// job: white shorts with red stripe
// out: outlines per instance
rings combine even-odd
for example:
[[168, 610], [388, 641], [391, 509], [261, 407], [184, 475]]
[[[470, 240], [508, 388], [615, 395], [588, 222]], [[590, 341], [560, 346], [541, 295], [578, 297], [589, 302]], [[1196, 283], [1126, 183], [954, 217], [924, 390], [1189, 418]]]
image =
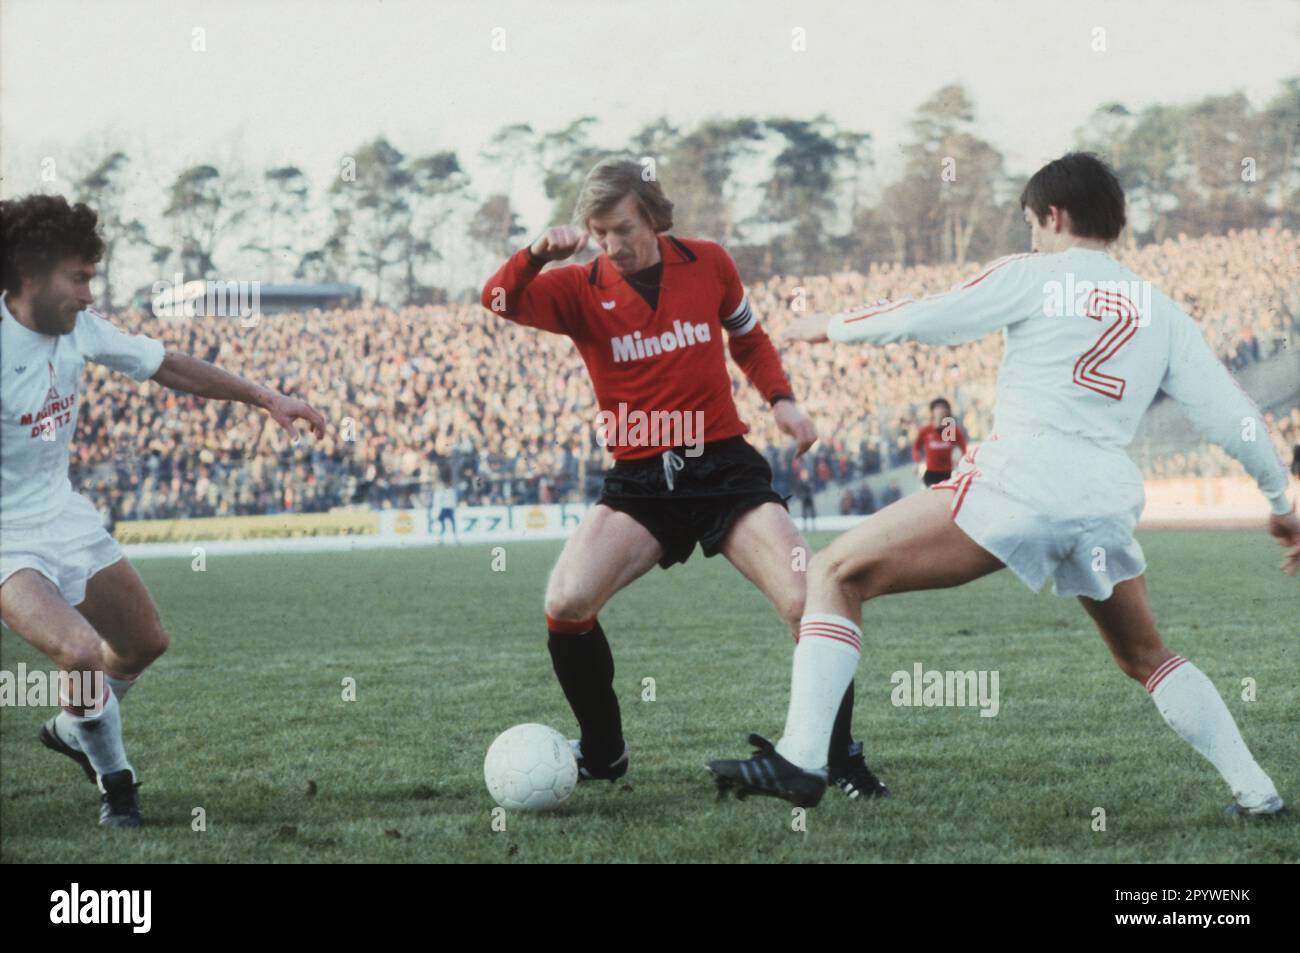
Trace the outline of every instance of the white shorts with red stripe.
[[1147, 562], [1133, 533], [1145, 502], [1141, 473], [1123, 451], [1056, 431], [996, 435], [966, 453], [950, 479], [931, 488], [952, 490], [952, 515], [959, 528], [984, 549], [999, 559], [1035, 593], [1051, 578], [1056, 596], [1084, 596], [1105, 601], [1118, 583], [1143, 574]]

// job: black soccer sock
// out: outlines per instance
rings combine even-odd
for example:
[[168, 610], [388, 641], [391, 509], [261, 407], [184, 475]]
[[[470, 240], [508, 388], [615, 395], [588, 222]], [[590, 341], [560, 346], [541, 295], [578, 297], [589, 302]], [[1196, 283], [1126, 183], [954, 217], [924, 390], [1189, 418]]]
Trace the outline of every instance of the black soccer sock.
[[624, 746], [619, 705], [613, 688], [614, 662], [607, 638], [597, 621], [589, 631], [578, 634], [567, 631], [556, 631], [555, 620], [549, 620], [548, 648], [558, 680], [580, 726], [583, 756], [594, 765], [606, 766], [621, 756]]
[[833, 767], [843, 762], [847, 757], [849, 746], [853, 743], [852, 730], [852, 719], [854, 703], [854, 683], [851, 681], [845, 692], [833, 726], [828, 753], [828, 765]]

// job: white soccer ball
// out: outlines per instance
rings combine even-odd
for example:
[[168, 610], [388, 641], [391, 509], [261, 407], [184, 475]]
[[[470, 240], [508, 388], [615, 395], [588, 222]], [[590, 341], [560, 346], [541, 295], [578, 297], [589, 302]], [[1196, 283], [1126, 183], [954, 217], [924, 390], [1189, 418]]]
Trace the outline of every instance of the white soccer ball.
[[544, 811], [558, 806], [570, 796], [579, 779], [576, 759], [566, 738], [555, 730], [541, 724], [522, 724], [513, 727], [499, 735], [488, 749], [484, 764], [484, 777], [490, 794], [498, 804], [510, 810], [527, 811]]

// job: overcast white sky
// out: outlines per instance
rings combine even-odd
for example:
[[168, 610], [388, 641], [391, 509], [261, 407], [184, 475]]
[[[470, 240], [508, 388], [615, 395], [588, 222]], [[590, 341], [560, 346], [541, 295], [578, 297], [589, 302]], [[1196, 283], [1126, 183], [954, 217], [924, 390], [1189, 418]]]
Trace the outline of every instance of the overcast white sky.
[[[1278, 92], [1280, 79], [1300, 73], [1300, 4], [1292, 0], [965, 0], [869, 0], [841, 3], [767, 0], [601, 0], [316, 0], [4, 0], [0, 7], [0, 150], [6, 195], [39, 187], [40, 161], [106, 130], [138, 155], [147, 155], [148, 175], [163, 184], [188, 162], [237, 156], [254, 169], [289, 160], [305, 168], [318, 186], [335, 173], [340, 155], [380, 132], [408, 153], [455, 148], [471, 172], [482, 171], [476, 155], [492, 131], [515, 121], [550, 130], [586, 113], [602, 119], [598, 140], [612, 146], [662, 112], [684, 126], [706, 116], [731, 114], [811, 116], [824, 111], [844, 125], [873, 133], [883, 174], [916, 106], [946, 82], [963, 82], [974, 98], [983, 133], [1006, 152], [1012, 172], [1027, 172], [1072, 144], [1074, 133], [1098, 104], [1119, 99], [1131, 108], [1241, 90], [1259, 104]], [[530, 229], [540, 227], [543, 205], [536, 196], [524, 208]], [[791, 51], [792, 29], [806, 30], [807, 52]], [[206, 52], [191, 50], [195, 28], [205, 30]], [[505, 52], [492, 51], [493, 28], [504, 29]], [[1097, 27], [1105, 30], [1106, 52], [1092, 50]]]

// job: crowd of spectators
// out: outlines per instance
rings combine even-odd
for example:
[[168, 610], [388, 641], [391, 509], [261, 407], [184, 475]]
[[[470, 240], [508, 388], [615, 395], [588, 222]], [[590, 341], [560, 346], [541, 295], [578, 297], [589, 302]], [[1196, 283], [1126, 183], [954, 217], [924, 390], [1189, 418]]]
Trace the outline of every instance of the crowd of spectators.
[[[72, 480], [117, 519], [323, 511], [340, 506], [403, 507], [428, 503], [437, 487], [449, 481], [464, 504], [579, 501], [594, 498], [609, 457], [597, 440], [597, 410], [586, 370], [568, 339], [516, 326], [471, 303], [394, 309], [370, 304], [354, 310], [263, 316], [250, 328], [233, 318], [163, 319], [137, 312], [113, 315], [114, 322], [313, 403], [334, 425], [326, 438], [292, 440], [264, 415], [247, 407], [195, 398], [90, 366], [74, 455]], [[780, 347], [795, 393], [822, 435], [816, 448], [796, 462], [791, 441], [777, 430], [768, 407], [732, 364], [733, 390], [751, 441], [768, 456], [780, 492], [800, 496], [910, 461], [910, 441], [933, 396], [948, 396], [971, 440], [979, 441], [989, 429], [1002, 341], [996, 334], [960, 347]], [[1116, 249], [1120, 260], [1178, 301], [1201, 324], [1212, 346], [1235, 370], [1300, 344], [1300, 235], [1268, 229]], [[944, 291], [980, 268], [970, 264], [916, 267], [874, 266], [860, 273], [774, 278], [749, 287], [750, 303], [774, 339], [792, 318], [876, 300]], [[1220, 453], [1202, 447], [1148, 464], [1155, 477], [1229, 471], [1233, 465]], [[1294, 411], [1274, 428], [1288, 460], [1300, 433], [1300, 411]]]
[[[1141, 462], [1146, 475], [1153, 478], [1220, 477], [1242, 473], [1240, 465], [1218, 446], [1207, 443], [1198, 443], [1190, 447], [1165, 454], [1156, 454]], [[1281, 458], [1296, 476], [1300, 478], [1300, 405], [1283, 414], [1264, 413], [1264, 418]]]

